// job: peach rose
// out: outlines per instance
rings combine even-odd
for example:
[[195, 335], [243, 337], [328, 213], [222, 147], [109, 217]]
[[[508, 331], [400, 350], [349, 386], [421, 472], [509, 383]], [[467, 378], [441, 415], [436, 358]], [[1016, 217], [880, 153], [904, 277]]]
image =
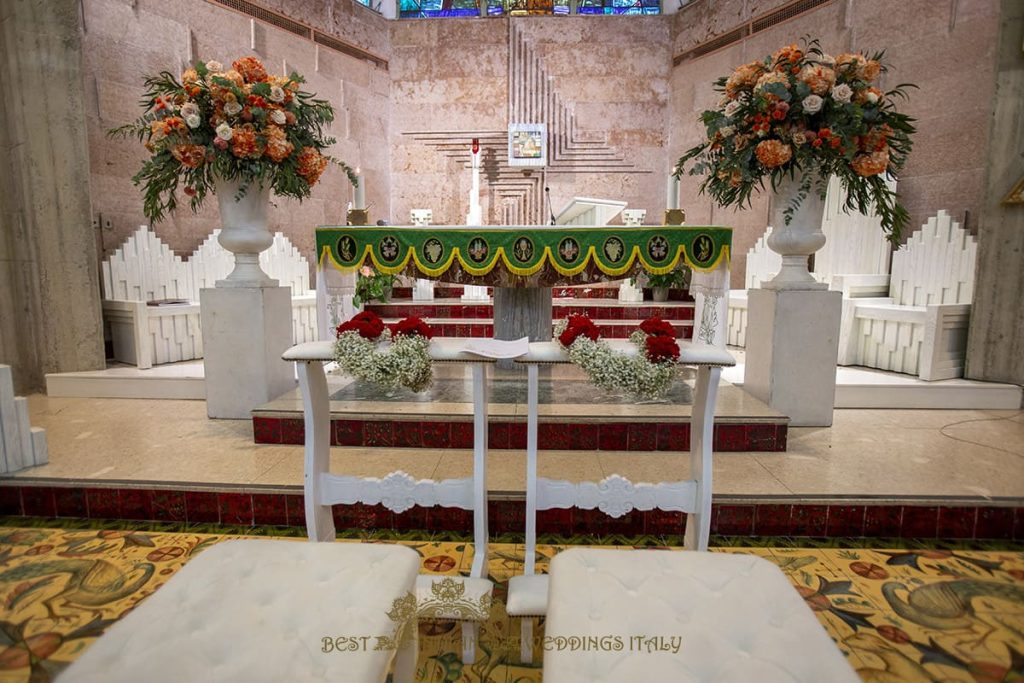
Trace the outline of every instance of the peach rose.
[[180, 162], [184, 166], [191, 168], [197, 168], [204, 163], [206, 154], [205, 147], [201, 145], [187, 144], [181, 144], [176, 146], [171, 150], [172, 156]]
[[831, 89], [835, 82], [836, 75], [834, 70], [825, 66], [819, 65], [805, 65], [798, 76], [799, 80], [808, 85], [813, 94], [820, 96], [826, 94]]
[[760, 62], [754, 61], [736, 68], [727, 81], [725, 87], [727, 96], [734, 98], [738, 95], [741, 90], [752, 87], [757, 81], [760, 76], [765, 70], [764, 64]]

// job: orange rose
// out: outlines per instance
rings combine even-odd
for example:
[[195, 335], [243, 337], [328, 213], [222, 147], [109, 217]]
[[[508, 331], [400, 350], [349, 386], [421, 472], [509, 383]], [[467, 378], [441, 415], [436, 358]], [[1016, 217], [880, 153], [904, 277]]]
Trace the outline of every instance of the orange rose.
[[184, 71], [182, 75], [182, 85], [189, 85], [199, 82], [199, 77], [197, 71], [191, 68]]
[[803, 56], [803, 54], [796, 44], [791, 44], [776, 51], [772, 56], [772, 62], [777, 70], [785, 70], [789, 68], [789, 64], [798, 62]]
[[257, 139], [256, 134], [250, 125], [236, 127], [232, 129], [231, 146], [231, 151], [236, 157], [243, 158], [259, 158], [262, 154], [262, 150]]
[[744, 89], [752, 87], [757, 81], [760, 76], [765, 70], [763, 63], [755, 61], [736, 68], [727, 81], [725, 87], [727, 96], [734, 98]]
[[759, 161], [767, 168], [775, 168], [783, 165], [792, 159], [792, 148], [788, 145], [778, 140], [764, 140], [757, 145], [755, 149], [755, 154]]
[[269, 126], [264, 132], [267, 141], [265, 155], [276, 163], [279, 163], [289, 156], [294, 150], [294, 145], [288, 141], [285, 133], [280, 127], [274, 126]]
[[798, 76], [799, 80], [805, 83], [811, 90], [815, 94], [821, 96], [828, 92], [835, 83], [836, 75], [834, 70], [825, 66], [819, 65], [807, 65], [801, 71]]
[[303, 147], [299, 154], [297, 161], [297, 173], [306, 180], [310, 186], [315, 185], [328, 163], [328, 159], [319, 153], [319, 151], [312, 147]]
[[184, 166], [191, 168], [197, 168], [203, 164], [205, 160], [206, 152], [205, 147], [201, 145], [187, 144], [181, 144], [176, 146], [171, 150], [172, 156], [180, 162]]
[[232, 65], [235, 70], [242, 75], [246, 82], [253, 83], [263, 82], [269, 79], [265, 68], [259, 60], [254, 57], [248, 56], [235, 61]]
[[888, 149], [880, 151], [858, 155], [851, 161], [851, 166], [855, 172], [862, 176], [872, 176], [884, 173], [887, 169], [889, 162], [889, 154]]
[[881, 72], [881, 64], [875, 60], [867, 60], [858, 66], [857, 74], [860, 79], [867, 82], [871, 82], [877, 79]]

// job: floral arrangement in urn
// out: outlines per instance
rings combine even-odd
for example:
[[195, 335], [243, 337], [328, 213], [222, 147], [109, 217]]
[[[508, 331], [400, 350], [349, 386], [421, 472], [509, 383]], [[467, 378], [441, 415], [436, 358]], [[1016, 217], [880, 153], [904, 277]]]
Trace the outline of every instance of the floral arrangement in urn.
[[433, 380], [432, 365], [428, 350], [433, 331], [431, 327], [418, 317], [408, 317], [388, 328], [377, 314], [370, 312], [362, 312], [336, 328], [335, 358], [342, 370], [354, 377], [392, 388], [403, 386], [415, 392], [421, 392], [429, 388]]
[[886, 173], [896, 177], [912, 147], [913, 119], [895, 109], [897, 100], [906, 98], [907, 83], [883, 92], [878, 83], [888, 69], [882, 52], [871, 55], [850, 52], [833, 57], [821, 51], [817, 40], [783, 47], [768, 57], [739, 66], [729, 76], [718, 79], [714, 87], [722, 94], [717, 108], [701, 113], [707, 140], [687, 151], [679, 162], [679, 169], [695, 160], [689, 174], [706, 176], [699, 188], [723, 206], [748, 205], [754, 187], [763, 189], [767, 178], [775, 191], [788, 179], [799, 184], [785, 212], [786, 224], [812, 189], [823, 199], [830, 175], [837, 175], [847, 193], [846, 208], [866, 212], [873, 207], [888, 238], [896, 242], [909, 217], [884, 179]]
[[307, 197], [330, 161], [340, 164], [354, 184], [356, 176], [347, 165], [323, 153], [335, 140], [324, 135], [323, 127], [334, 119], [330, 103], [300, 89], [304, 77], [294, 72], [287, 76], [271, 76], [259, 60], [250, 56], [235, 60], [229, 68], [216, 61], [198, 61], [181, 75], [180, 83], [169, 71], [145, 78], [144, 114], [133, 123], [109, 131], [111, 136], [137, 137], [151, 154], [132, 181], [143, 187], [145, 216], [155, 221], [176, 209], [178, 185], [189, 199], [192, 210], [198, 210], [208, 193], [216, 192], [218, 181], [226, 181], [231, 191], [244, 196], [250, 185], [273, 190], [274, 194], [302, 199]]
[[599, 328], [585, 315], [573, 314], [558, 323], [555, 329], [555, 335], [558, 342], [568, 353], [571, 361], [582, 369], [594, 384], [607, 390], [624, 391], [640, 399], [651, 401], [665, 396], [678, 372], [676, 363], [681, 353], [672, 324], [656, 316], [646, 320], [628, 337], [636, 349], [620, 353], [600, 339]]

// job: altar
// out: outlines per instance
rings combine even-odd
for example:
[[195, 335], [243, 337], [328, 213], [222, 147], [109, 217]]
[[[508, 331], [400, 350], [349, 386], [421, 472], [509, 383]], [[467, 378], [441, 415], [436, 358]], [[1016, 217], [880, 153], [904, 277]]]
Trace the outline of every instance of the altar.
[[330, 295], [335, 275], [353, 273], [367, 265], [384, 274], [398, 274], [458, 284], [495, 287], [495, 338], [516, 339], [527, 335], [532, 342], [551, 340], [551, 287], [581, 285], [624, 279], [645, 271], [653, 275], [668, 273], [683, 263], [695, 271], [690, 290], [696, 300], [697, 340], [724, 347], [726, 335], [724, 307], [728, 290], [732, 229], [727, 227], [665, 225], [633, 227], [617, 226], [588, 227], [576, 226], [321, 226], [316, 231], [319, 277], [325, 284], [317, 288], [323, 298]]

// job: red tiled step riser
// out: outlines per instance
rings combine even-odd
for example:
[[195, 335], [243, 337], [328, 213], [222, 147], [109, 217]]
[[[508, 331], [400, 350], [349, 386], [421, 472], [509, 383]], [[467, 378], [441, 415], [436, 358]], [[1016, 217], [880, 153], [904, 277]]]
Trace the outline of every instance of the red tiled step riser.
[[[492, 323], [475, 322], [453, 323], [437, 323], [428, 321], [436, 337], [449, 338], [491, 338], [494, 334], [494, 328]], [[625, 324], [611, 324], [598, 322], [597, 326], [602, 337], [609, 339], [627, 339], [637, 329], [635, 325]], [[674, 325], [678, 331], [679, 339], [692, 339], [693, 333], [692, 323], [675, 321]]]
[[[646, 306], [628, 307], [606, 306], [557, 305], [553, 309], [553, 318], [557, 320], [573, 314], [585, 315], [595, 320], [620, 320], [641, 321], [654, 316], [658, 316], [669, 321], [691, 321], [695, 318], [693, 306]], [[493, 307], [489, 305], [433, 304], [422, 304], [391, 303], [387, 304], [371, 304], [365, 308], [384, 318], [401, 318], [411, 316], [426, 318], [464, 318], [469, 322], [473, 319], [489, 319], [493, 317]]]
[[[748, 504], [728, 502], [713, 505], [711, 533], [736, 536], [761, 536], [903, 538], [963, 540], [1024, 540], [1024, 507], [879, 505], [805, 504]], [[0, 485], [0, 515], [43, 517], [110, 519], [240, 525], [305, 526], [302, 493], [251, 493], [122, 488], [77, 488]], [[538, 532], [560, 534], [676, 535], [684, 532], [686, 514], [656, 510], [632, 512], [615, 520], [598, 511], [575, 509], [538, 511]], [[445, 531], [468, 531], [472, 525], [472, 512], [453, 508], [414, 508], [398, 515], [379, 505], [336, 505], [332, 508], [337, 528]], [[524, 502], [507, 500], [488, 503], [491, 534], [524, 532]]]
[[[540, 422], [538, 428], [539, 448], [552, 450], [661, 451], [684, 451], [690, 449], [690, 425], [686, 423], [607, 422], [599, 423], [556, 423]], [[332, 445], [358, 447], [459, 448], [473, 448], [473, 423], [468, 421], [421, 421], [332, 419]], [[714, 450], [721, 452], [753, 451], [762, 452], [785, 451], [788, 428], [785, 424], [716, 424], [714, 428]], [[255, 443], [299, 445], [304, 444], [304, 422], [302, 418], [253, 417]], [[521, 422], [504, 422], [491, 420], [488, 430], [489, 447], [495, 449], [526, 449], [526, 424]]]

